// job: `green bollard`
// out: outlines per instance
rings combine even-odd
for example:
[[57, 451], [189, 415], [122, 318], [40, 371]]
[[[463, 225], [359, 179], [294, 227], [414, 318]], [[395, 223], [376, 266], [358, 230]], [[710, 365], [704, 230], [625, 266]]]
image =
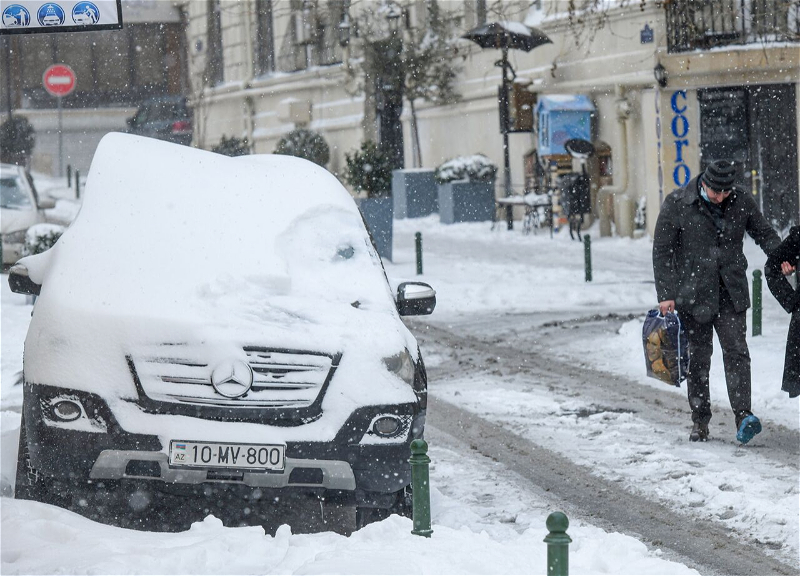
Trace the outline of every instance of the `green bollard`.
[[411, 442], [411, 451], [412, 455], [409, 460], [412, 470], [413, 527], [411, 533], [418, 536], [430, 537], [432, 533], [431, 524], [430, 497], [429, 468], [430, 459], [427, 455], [428, 447], [427, 443], [420, 438]]
[[584, 237], [585, 265], [585, 282], [592, 282], [592, 274], [591, 251], [591, 242], [590, 235], [586, 234]]
[[71, 164], [68, 164], [66, 168], [67, 188], [71, 188], [72, 172], [72, 168]]
[[756, 269], [753, 273], [753, 290], [752, 335], [757, 336], [762, 335], [762, 272]]
[[423, 275], [422, 254], [422, 236], [420, 232], [415, 233], [416, 255], [416, 271], [417, 275]]
[[553, 512], [548, 517], [546, 521], [546, 525], [549, 532], [544, 541], [548, 546], [547, 571], [547, 576], [568, 576], [569, 571], [568, 562], [568, 547], [572, 540], [566, 533], [569, 523], [567, 516], [561, 512]]
[[76, 169], [75, 172], [75, 195], [76, 199], [80, 199], [80, 171]]

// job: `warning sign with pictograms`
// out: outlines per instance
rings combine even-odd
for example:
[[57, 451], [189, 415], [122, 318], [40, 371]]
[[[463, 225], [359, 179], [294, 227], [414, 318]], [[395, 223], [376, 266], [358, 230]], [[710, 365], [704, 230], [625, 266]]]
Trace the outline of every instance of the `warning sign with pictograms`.
[[2, 18], [0, 25], [0, 34], [15, 34], [105, 30], [117, 30], [122, 28], [122, 7], [121, 0], [68, 0], [52, 2], [44, 2], [40, 0], [0, 0], [0, 14]]

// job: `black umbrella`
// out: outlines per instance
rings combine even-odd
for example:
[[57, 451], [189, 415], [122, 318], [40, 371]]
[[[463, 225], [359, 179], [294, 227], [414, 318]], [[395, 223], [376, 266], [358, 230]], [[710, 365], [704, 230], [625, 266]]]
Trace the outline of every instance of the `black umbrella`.
[[[528, 52], [541, 45], [552, 42], [547, 35], [535, 28], [529, 27], [520, 22], [492, 22], [483, 24], [462, 35], [462, 38], [475, 42], [482, 48], [492, 48], [502, 50], [501, 59], [494, 64], [502, 68], [502, 84], [500, 100], [503, 138], [504, 146], [504, 164], [505, 196], [511, 196], [510, 164], [508, 136], [508, 87], [509, 81], [508, 74], [510, 70], [512, 77], [511, 82], [516, 76], [508, 61], [508, 49], [518, 49]], [[513, 216], [512, 207], [509, 203], [506, 210], [507, 226], [509, 230], [513, 229]]]
[[519, 22], [492, 22], [483, 24], [471, 30], [462, 36], [462, 38], [473, 41], [482, 48], [511, 49], [518, 49], [528, 52], [543, 44], [552, 43], [548, 36], [536, 28], [531, 28]]

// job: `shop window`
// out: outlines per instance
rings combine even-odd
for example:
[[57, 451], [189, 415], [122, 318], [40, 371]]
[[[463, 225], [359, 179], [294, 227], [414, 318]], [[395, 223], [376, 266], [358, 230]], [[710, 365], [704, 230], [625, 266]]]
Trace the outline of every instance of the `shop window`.
[[257, 28], [256, 32], [255, 53], [255, 72], [257, 76], [275, 71], [274, 19], [273, 21], [273, 4], [272, 0], [256, 0], [256, 22]]
[[131, 81], [130, 64], [130, 46], [128, 34], [121, 34], [115, 31], [92, 32], [94, 53], [98, 59], [96, 69], [96, 85], [98, 90], [102, 92], [114, 92], [128, 89]]
[[207, 27], [207, 46], [206, 79], [208, 85], [213, 86], [221, 84], [224, 78], [224, 73], [221, 16], [221, 9], [220, 0], [208, 0]]
[[135, 77], [134, 84], [150, 87], [155, 86], [162, 86], [166, 84], [166, 72], [164, 60], [164, 55], [167, 54], [163, 26], [156, 24], [131, 26], [132, 44], [132, 55], [133, 69]]

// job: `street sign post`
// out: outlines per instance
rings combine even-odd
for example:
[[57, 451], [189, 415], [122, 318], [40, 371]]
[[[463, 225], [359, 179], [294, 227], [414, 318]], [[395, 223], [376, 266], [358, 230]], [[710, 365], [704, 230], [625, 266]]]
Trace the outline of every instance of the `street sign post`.
[[62, 97], [66, 96], [73, 92], [76, 86], [77, 81], [75, 73], [69, 66], [62, 64], [57, 64], [51, 66], [46, 69], [43, 75], [43, 84], [46, 91], [57, 99], [58, 119], [58, 137], [59, 159], [59, 176], [63, 176], [63, 134], [62, 111]]

